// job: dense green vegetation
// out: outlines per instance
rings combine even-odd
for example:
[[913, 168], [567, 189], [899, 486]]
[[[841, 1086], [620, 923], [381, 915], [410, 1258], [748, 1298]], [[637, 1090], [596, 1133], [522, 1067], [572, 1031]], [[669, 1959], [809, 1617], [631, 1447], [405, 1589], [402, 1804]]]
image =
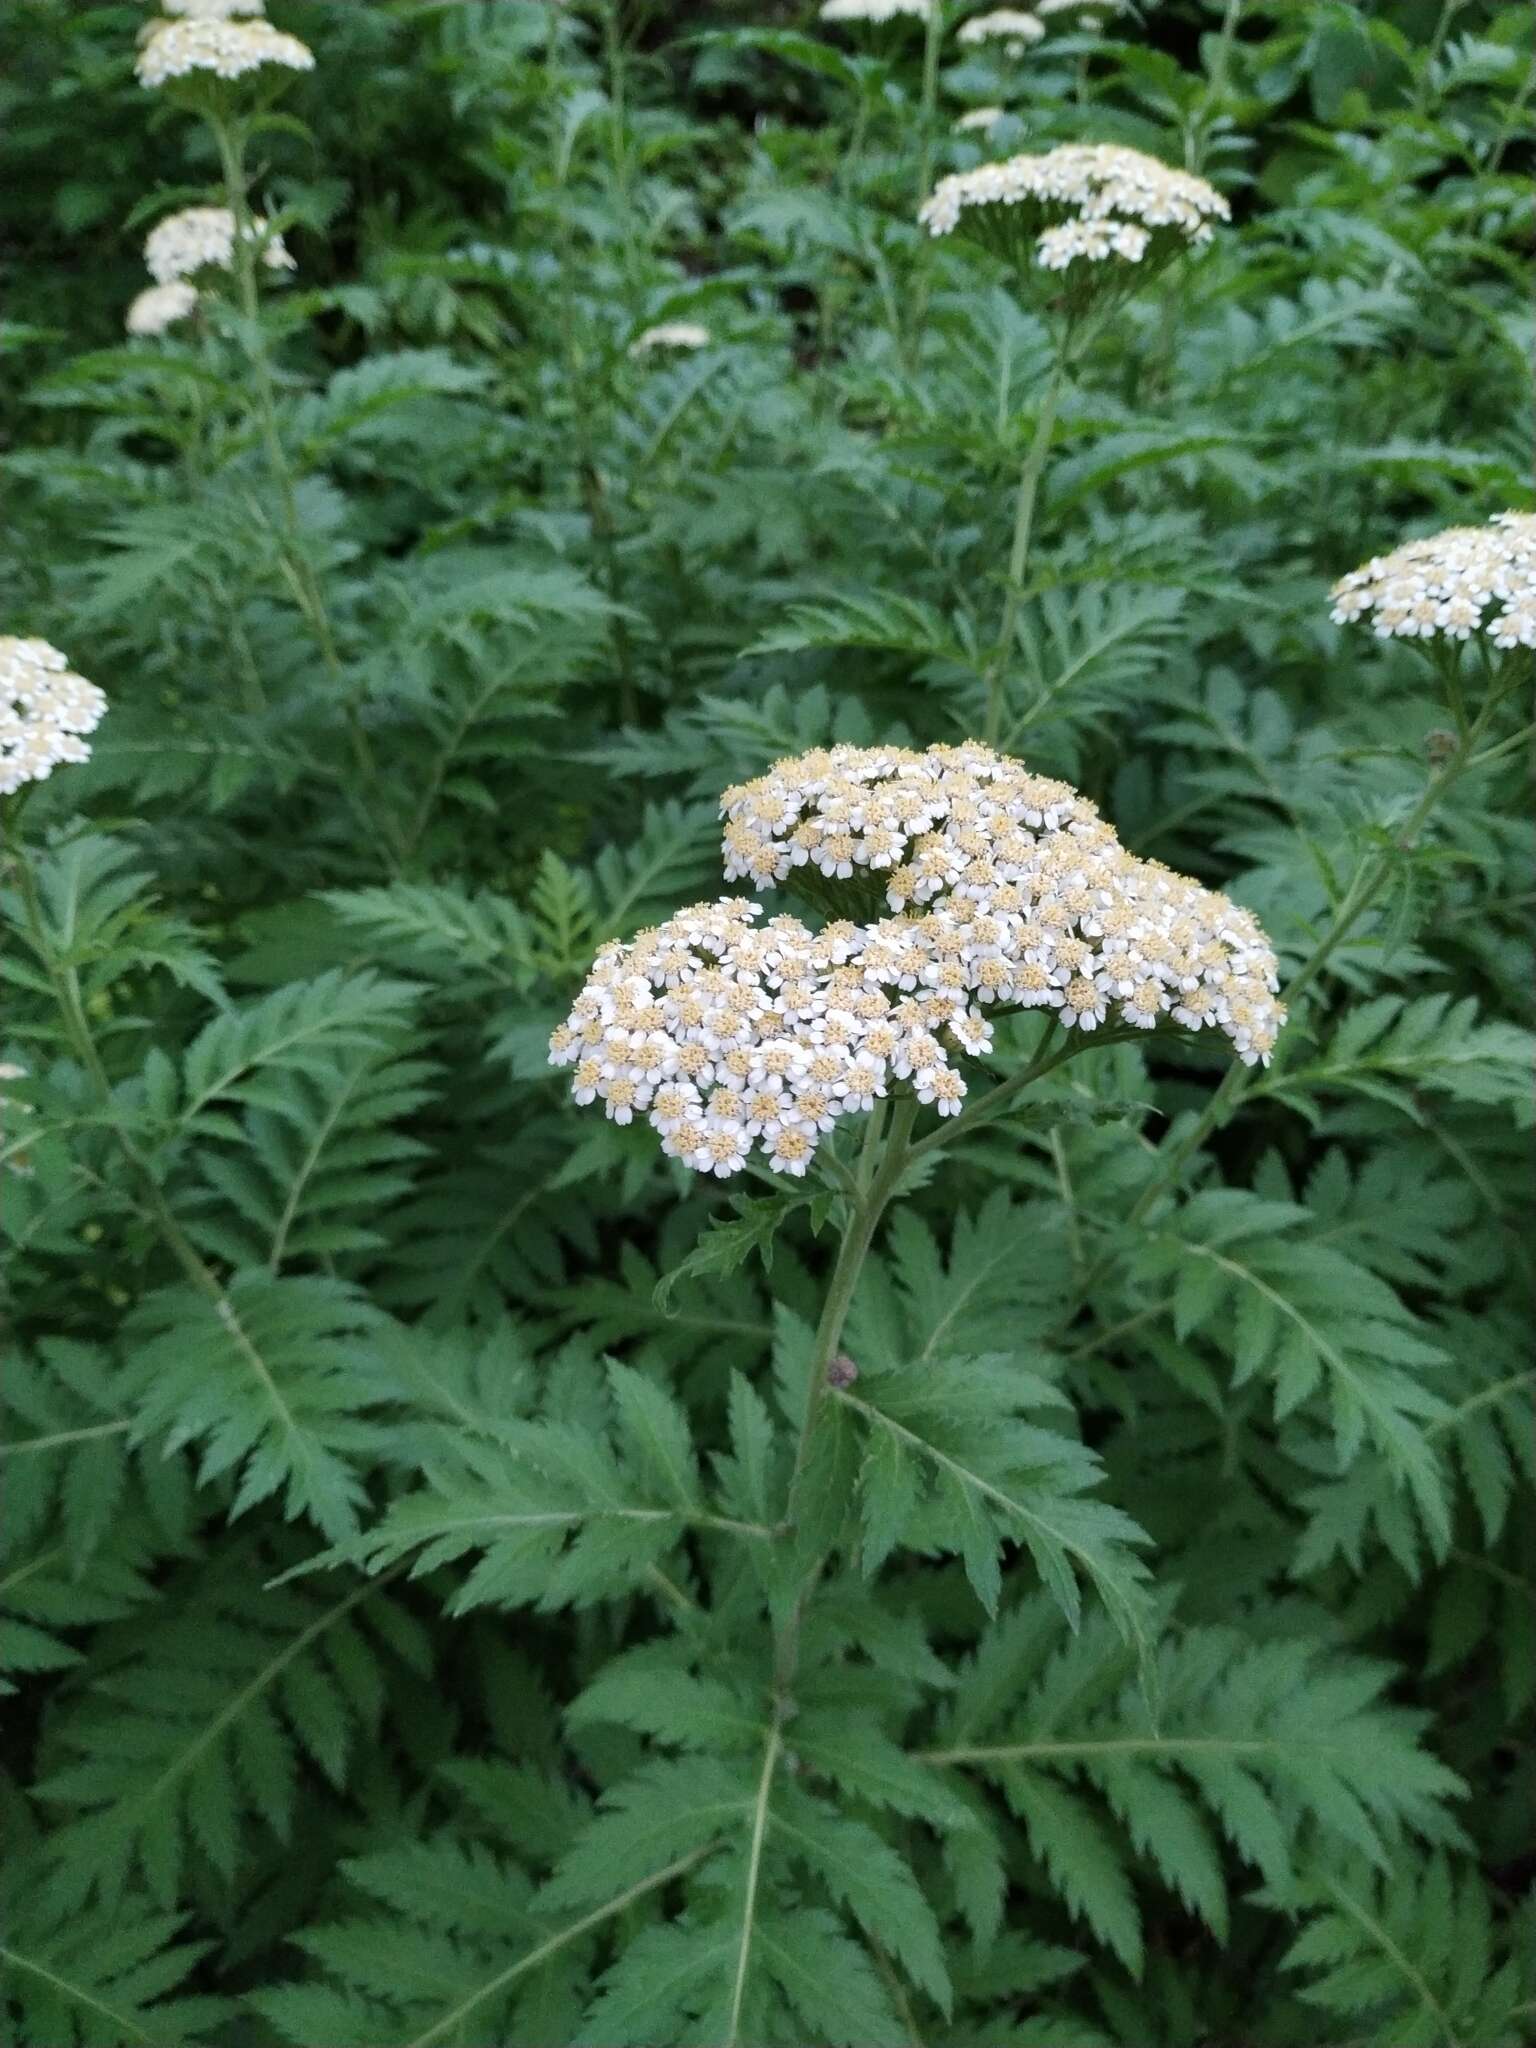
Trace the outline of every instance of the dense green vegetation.
[[[1332, 621], [1334, 581], [1412, 538], [1530, 508], [1532, 17], [1519, 0], [1194, 0], [1053, 12], [1028, 47], [958, 38], [965, 14], [826, 24], [810, 1], [270, 0], [315, 67], [140, 85], [134, 5], [8, 0], [0, 97], [6, 506], [0, 634], [45, 638], [108, 699], [89, 754], [3, 796], [0, 1215], [5, 1244], [0, 1646], [7, 1714], [2, 2031], [21, 2048], [188, 2042], [212, 2048], [797, 2048], [1514, 2048], [1536, 2037], [1530, 1292], [1530, 650]], [[1241, 1065], [1215, 1032], [1110, 1030], [986, 1118], [974, 1106], [1047, 1043], [1027, 1012], [963, 1067], [971, 1109], [842, 1118], [807, 1177], [701, 1175], [571, 1095], [546, 1050], [600, 948], [721, 893], [720, 792], [808, 748], [958, 743], [972, 736], [1089, 795], [1128, 848], [1231, 894], [1273, 939], [1290, 1016], [1271, 1065]], [[1070, 281], [917, 222], [940, 175], [1078, 141], [1123, 144], [1213, 181], [1232, 209], [1202, 251], [1132, 271], [1059, 355]], [[205, 204], [263, 216], [293, 258], [247, 238], [164, 332], [124, 337], [155, 223]]]

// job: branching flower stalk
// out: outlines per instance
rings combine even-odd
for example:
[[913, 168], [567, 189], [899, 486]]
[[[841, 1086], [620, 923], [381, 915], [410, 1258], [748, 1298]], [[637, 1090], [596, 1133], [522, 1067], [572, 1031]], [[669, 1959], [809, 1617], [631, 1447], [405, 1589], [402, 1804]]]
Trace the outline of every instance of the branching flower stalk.
[[[1275, 959], [1253, 917], [1199, 884], [1131, 855], [1081, 794], [980, 744], [914, 750], [841, 746], [790, 759], [722, 795], [724, 873], [764, 891], [787, 883], [832, 920], [817, 929], [783, 914], [757, 927], [758, 904], [740, 896], [689, 907], [631, 942], [606, 945], [549, 1049], [553, 1063], [572, 1067], [577, 1102], [601, 1101], [612, 1122], [649, 1121], [669, 1155], [718, 1178], [748, 1172], [802, 1179], [811, 1168], [841, 1202], [841, 1230], [810, 1352], [807, 1383], [777, 1541], [789, 1546], [775, 1617], [773, 1725], [760, 1796], [766, 1798], [793, 1695], [802, 1615], [836, 1545], [807, 1496], [848, 1317], [878, 1228], [915, 1164], [1006, 1114], [1031, 1086], [1082, 1051], [1134, 1039], [1163, 1019], [1194, 1031], [1214, 1027], [1246, 1062], [1266, 1061], [1285, 1013], [1273, 1000]], [[959, 1063], [992, 1051], [990, 1016], [1042, 1009], [1046, 1026], [1029, 1059], [973, 1100]], [[829, 1135], [857, 1114], [868, 1118], [861, 1141], [838, 1152]], [[936, 1109], [935, 1128], [913, 1135], [924, 1107]]]
[[919, 221], [935, 239], [960, 231], [1006, 261], [1020, 289], [1038, 298], [1049, 283], [1043, 311], [1051, 341], [1051, 361], [1015, 494], [1013, 533], [999, 633], [984, 676], [984, 735], [991, 745], [1003, 739], [1008, 664], [1012, 655], [1041, 480], [1051, 451], [1062, 387], [1073, 363], [1116, 309], [1157, 271], [1212, 239], [1213, 222], [1229, 217], [1227, 201], [1207, 181], [1131, 149], [1108, 145], [1065, 145], [1042, 155], [1024, 154], [943, 178], [919, 208]]

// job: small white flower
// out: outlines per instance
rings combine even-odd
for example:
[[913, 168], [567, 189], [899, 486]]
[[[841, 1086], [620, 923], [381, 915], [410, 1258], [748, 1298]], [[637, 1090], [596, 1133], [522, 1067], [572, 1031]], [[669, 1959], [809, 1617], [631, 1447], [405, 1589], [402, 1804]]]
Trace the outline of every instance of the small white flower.
[[966, 1084], [960, 1075], [948, 1067], [923, 1068], [915, 1077], [915, 1092], [920, 1102], [936, 1106], [941, 1116], [957, 1115], [962, 1108], [966, 1092]]
[[275, 29], [263, 19], [246, 20], [191, 18], [153, 24], [140, 49], [135, 68], [140, 84], [151, 89], [200, 72], [231, 82], [269, 65], [303, 72], [314, 68], [314, 54], [298, 38]]
[[926, 18], [933, 0], [824, 0], [819, 12], [821, 20], [830, 22], [859, 21], [882, 24], [901, 17]]
[[66, 657], [42, 639], [0, 636], [0, 795], [10, 795], [30, 781], [44, 781], [58, 765], [84, 763], [91, 755], [84, 736], [94, 731], [108, 708], [104, 692], [69, 669]]
[[195, 20], [216, 21], [264, 15], [264, 0], [159, 0], [165, 15]]
[[1125, 146], [1066, 144], [1043, 154], [1023, 154], [944, 177], [920, 209], [919, 220], [934, 236], [952, 233], [968, 210], [979, 208], [1023, 209], [1018, 216], [1025, 231], [1036, 239], [1038, 259], [1045, 268], [1060, 269], [1081, 257], [1097, 262], [1112, 256], [1138, 262], [1159, 232], [1165, 247], [1196, 246], [1209, 239], [1212, 221], [1230, 219], [1229, 203], [1208, 181]]
[[1044, 24], [1034, 13], [1010, 8], [1002, 8], [971, 18], [962, 23], [958, 31], [958, 40], [963, 44], [973, 45], [992, 40], [1003, 40], [1008, 47], [1008, 55], [1020, 55], [1026, 45], [1040, 41], [1046, 33]]
[[126, 332], [133, 336], [157, 336], [173, 325], [189, 317], [197, 305], [198, 293], [193, 285], [181, 280], [149, 287], [138, 293], [129, 306], [125, 319]]
[[772, 1170], [802, 1178], [814, 1155], [815, 1143], [813, 1136], [801, 1126], [779, 1127], [772, 1137], [768, 1162]]
[[678, 321], [658, 324], [643, 331], [630, 346], [629, 355], [638, 356], [657, 348], [693, 350], [708, 346], [712, 338], [709, 329], [697, 323]]
[[[212, 268], [228, 270], [232, 267], [236, 236], [235, 214], [226, 207], [202, 206], [182, 210], [161, 220], [148, 236], [144, 249], [145, 266], [160, 285], [192, 277], [202, 270]], [[250, 221], [250, 238], [262, 243], [260, 261], [271, 270], [293, 269], [295, 262], [279, 234], [268, 234], [266, 220], [258, 215]]]

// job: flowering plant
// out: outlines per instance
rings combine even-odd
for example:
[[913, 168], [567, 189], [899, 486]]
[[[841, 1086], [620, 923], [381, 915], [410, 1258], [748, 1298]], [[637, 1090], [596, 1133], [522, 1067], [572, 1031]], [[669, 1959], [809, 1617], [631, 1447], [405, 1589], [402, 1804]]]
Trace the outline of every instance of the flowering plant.
[[1133, 6], [940, 4], [758, 9], [224, 0], [6, 10], [5, 516], [0, 538], [0, 1683], [9, 1701], [0, 2039], [33, 2048], [1235, 2048], [1525, 2048], [1535, 2003], [1520, 1740], [1530, 1710], [1529, 807], [1533, 496], [1527, 472], [1528, 15], [1517, 7]]

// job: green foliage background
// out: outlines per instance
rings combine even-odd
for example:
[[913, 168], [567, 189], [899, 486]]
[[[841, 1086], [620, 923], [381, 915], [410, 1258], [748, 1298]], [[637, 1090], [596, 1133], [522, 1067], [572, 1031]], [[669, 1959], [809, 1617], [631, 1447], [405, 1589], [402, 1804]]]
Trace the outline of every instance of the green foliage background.
[[[62, 770], [7, 818], [38, 872], [32, 920], [7, 837], [0, 1216], [7, 1244], [0, 1643], [7, 1679], [6, 2037], [31, 2048], [146, 2042], [400, 2048], [750, 2042], [977, 2048], [1514, 2048], [1536, 2036], [1533, 1857], [1527, 936], [1532, 850], [1517, 716], [1411, 833], [1448, 716], [1423, 655], [1328, 623], [1327, 585], [1404, 536], [1530, 504], [1531, 21], [1523, 5], [1177, 0], [1012, 60], [943, 46], [937, 125], [924, 132], [921, 30], [827, 31], [810, 8], [272, 0], [319, 60], [254, 145], [258, 195], [298, 258], [253, 333], [230, 306], [156, 344], [120, 339], [152, 218], [219, 191], [207, 131], [132, 81], [135, 7], [9, 0], [0, 107], [7, 489], [0, 628], [49, 637], [112, 699], [89, 767]], [[829, 1246], [811, 1202], [746, 1211], [567, 1099], [542, 1050], [597, 944], [720, 887], [714, 801], [724, 783], [827, 739], [958, 739], [981, 722], [975, 661], [1001, 601], [1014, 480], [1039, 410], [1045, 330], [986, 257], [916, 233], [924, 173], [981, 160], [957, 113], [1000, 100], [1013, 110], [991, 148], [1116, 139], [1205, 169], [1233, 198], [1235, 226], [1119, 315], [1064, 398], [1006, 690], [1005, 747], [1088, 790], [1132, 846], [1233, 890], [1297, 966], [1366, 871], [1384, 884], [1299, 1005], [1274, 1066], [1210, 1127], [1211, 1054], [1164, 1041], [1096, 1052], [911, 1187], [858, 1292], [808, 1534], [837, 1549], [808, 1618], [792, 1717], [769, 1713], [785, 1476]], [[275, 485], [252, 396], [252, 347], [270, 350], [292, 505]], [[628, 353], [645, 326], [684, 317], [713, 330], [698, 354]]]

